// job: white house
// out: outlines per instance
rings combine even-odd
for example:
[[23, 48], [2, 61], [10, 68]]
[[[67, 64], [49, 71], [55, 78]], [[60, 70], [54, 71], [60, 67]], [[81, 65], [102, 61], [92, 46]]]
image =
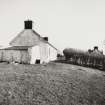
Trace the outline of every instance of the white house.
[[24, 22], [24, 30], [17, 35], [9, 44], [10, 44], [10, 46], [2, 49], [0, 51], [0, 61], [6, 61], [10, 62], [12, 61], [20, 63], [27, 63], [31, 64], [47, 62], [54, 60], [58, 59], [57, 58], [57, 54], [59, 53], [59, 50], [52, 45], [52, 44], [48, 42], [48, 37], [43, 37], [35, 31], [32, 28], [33, 22], [30, 20], [28, 20]]

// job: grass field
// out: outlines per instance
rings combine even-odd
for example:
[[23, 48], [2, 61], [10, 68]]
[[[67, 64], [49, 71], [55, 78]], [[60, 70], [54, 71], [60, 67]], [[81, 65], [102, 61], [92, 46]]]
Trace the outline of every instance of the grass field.
[[66, 64], [54, 63], [50, 63], [46, 65], [22, 65], [18, 64], [18, 65], [2, 63], [0, 65], [0, 105], [105, 105], [105, 72], [88, 68]]

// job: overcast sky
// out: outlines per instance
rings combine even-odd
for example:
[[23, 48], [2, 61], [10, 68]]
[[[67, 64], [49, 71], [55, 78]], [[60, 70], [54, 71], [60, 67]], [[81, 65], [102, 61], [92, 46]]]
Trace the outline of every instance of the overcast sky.
[[61, 50], [67, 47], [77, 48], [82, 49], [87, 49], [91, 48], [96, 45], [100, 47], [100, 49], [105, 49], [104, 41], [105, 39], [105, 0], [0, 0], [0, 45], [6, 45], [20, 32], [24, 29], [24, 20], [28, 19], [32, 19], [34, 22], [34, 28], [40, 35], [49, 37], [49, 41], [56, 47]]

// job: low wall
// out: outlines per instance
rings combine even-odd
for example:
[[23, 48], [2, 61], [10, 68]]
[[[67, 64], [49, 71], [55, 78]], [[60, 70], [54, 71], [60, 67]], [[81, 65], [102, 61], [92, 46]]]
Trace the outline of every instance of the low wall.
[[12, 62], [25, 63], [29, 63], [30, 61], [30, 57], [27, 50], [6, 50], [2, 49], [1, 51], [0, 49], [0, 62]]

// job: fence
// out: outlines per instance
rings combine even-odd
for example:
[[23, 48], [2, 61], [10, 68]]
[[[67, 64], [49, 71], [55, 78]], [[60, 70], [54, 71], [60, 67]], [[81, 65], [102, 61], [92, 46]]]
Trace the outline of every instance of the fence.
[[94, 68], [104, 70], [105, 68], [105, 55], [104, 55], [100, 53], [91, 53], [79, 50], [70, 48], [71, 49], [64, 49], [63, 51], [65, 58], [65, 60], [64, 61], [60, 61], [62, 62], [69, 63], [77, 65], [85, 66]]

